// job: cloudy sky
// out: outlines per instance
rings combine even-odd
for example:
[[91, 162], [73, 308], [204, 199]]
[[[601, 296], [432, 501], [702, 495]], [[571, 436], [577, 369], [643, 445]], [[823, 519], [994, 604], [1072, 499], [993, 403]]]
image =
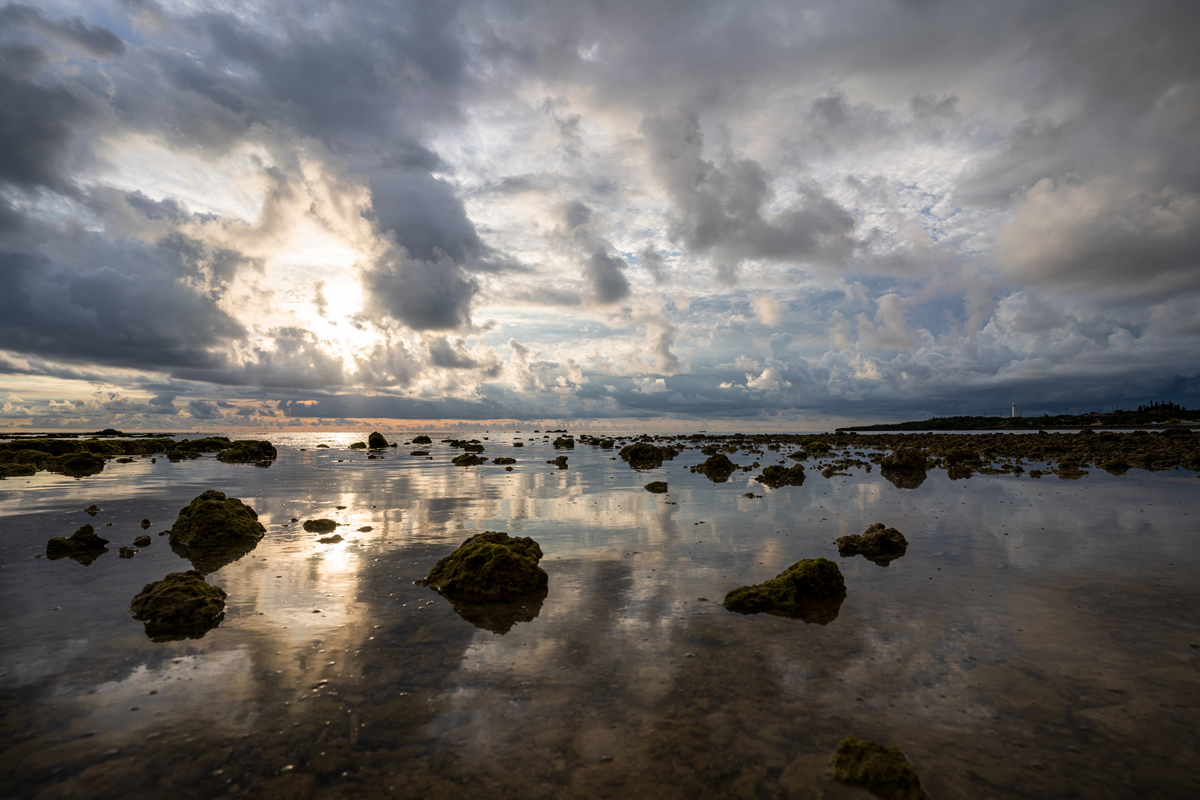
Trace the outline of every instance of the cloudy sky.
[[964, 413], [1083, 411], [1162, 398], [1200, 406], [1200, 3], [1145, 0], [859, 0], [747, 2], [685, 0], [454, 2], [42, 0], [0, 7], [0, 428], [108, 427], [157, 430], [450, 420], [604, 427], [791, 429]]

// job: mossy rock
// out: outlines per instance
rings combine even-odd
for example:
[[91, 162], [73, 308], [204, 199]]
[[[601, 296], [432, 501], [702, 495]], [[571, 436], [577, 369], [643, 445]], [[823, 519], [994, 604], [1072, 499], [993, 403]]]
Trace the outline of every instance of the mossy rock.
[[898, 470], [918, 470], [925, 471], [928, 467], [928, 461], [925, 455], [919, 450], [912, 448], [898, 448], [879, 462], [882, 468]]
[[493, 459], [493, 463], [497, 465], [509, 465], [517, 463], [516, 458], [506, 457], [500, 457]]
[[972, 466], [979, 464], [979, 458], [977, 454], [969, 449], [961, 448], [957, 448], [950, 451], [944, 456], [943, 461], [948, 465], [957, 465]]
[[668, 447], [661, 447], [645, 442], [638, 442], [622, 448], [618, 454], [622, 459], [628, 462], [632, 469], [650, 469], [661, 467], [664, 460], [671, 460], [678, 454], [678, 450]]
[[416, 445], [425, 444], [432, 444], [432, 440], [429, 436], [425, 435], [418, 435], [412, 439], [412, 443]]
[[221, 588], [208, 584], [201, 573], [195, 570], [169, 574], [159, 581], [148, 584], [132, 600], [130, 609], [135, 619], [144, 621], [146, 634], [154, 641], [168, 641], [186, 638], [200, 638], [219, 624], [224, 615], [226, 592]]
[[919, 778], [899, 747], [888, 747], [875, 742], [851, 736], [844, 739], [839, 744], [830, 764], [829, 775], [832, 780], [848, 785], [865, 787], [873, 794], [886, 800], [927, 800], [927, 794], [921, 789]]
[[103, 471], [105, 464], [105, 460], [102, 456], [86, 451], [80, 451], [59, 457], [48, 469], [53, 472], [57, 472], [74, 477], [82, 477], [99, 473]]
[[217, 459], [226, 463], [254, 463], [272, 460], [277, 458], [277, 449], [267, 440], [241, 440], [233, 443], [231, 447], [218, 452]]
[[420, 583], [448, 596], [476, 602], [512, 600], [522, 595], [542, 589], [548, 585], [548, 576], [538, 565], [542, 555], [541, 547], [530, 537], [509, 537], [507, 533], [489, 531], [469, 537], [452, 553], [439, 561]]
[[454, 465], [467, 467], [479, 465], [488, 461], [488, 458], [479, 456], [473, 453], [467, 452], [456, 457], [451, 461]]
[[726, 482], [732, 474], [739, 466], [731, 461], [723, 452], [709, 456], [703, 463], [692, 467], [692, 471], [703, 474], [714, 482]]
[[568, 469], [568, 456], [559, 456], [554, 459], [546, 462], [554, 465], [559, 469]]
[[379, 432], [373, 432], [369, 435], [367, 444], [370, 449], [380, 449], [388, 447], [389, 444], [385, 437]]
[[771, 465], [765, 468], [761, 474], [754, 479], [771, 488], [779, 488], [783, 486], [800, 486], [805, 480], [805, 469], [803, 464], [797, 464], [787, 468], [777, 465]]
[[832, 448], [830, 444], [820, 439], [814, 438], [807, 438], [800, 443], [808, 453], [826, 453], [830, 452]]
[[197, 497], [181, 510], [169, 533], [171, 543], [194, 547], [238, 541], [258, 542], [265, 533], [265, 528], [258, 520], [256, 512], [237, 498], [228, 498], [222, 491], [208, 490]]
[[4, 463], [0, 465], [0, 480], [12, 477], [25, 477], [35, 475], [37, 471], [37, 467], [32, 464], [10, 463]]
[[338, 523], [333, 520], [325, 518], [319, 519], [312, 519], [304, 521], [302, 527], [306, 532], [323, 534], [333, 532], [338, 527]]
[[892, 561], [905, 555], [908, 543], [902, 533], [893, 528], [887, 528], [881, 523], [874, 523], [862, 534], [839, 537], [835, 542], [839, 550], [839, 555], [846, 557], [860, 554], [877, 565], [885, 567]]
[[1104, 470], [1115, 475], [1124, 475], [1130, 468], [1130, 464], [1123, 458], [1118, 456], [1107, 460], [1098, 465]]
[[668, 490], [668, 484], [663, 481], [654, 481], [645, 485], [644, 489], [652, 493], [666, 493]]
[[726, 609], [742, 614], [765, 613], [795, 618], [824, 625], [836, 618], [840, 606], [846, 595], [844, 579], [836, 563], [824, 558], [800, 560], [771, 580], [758, 584], [742, 586], [730, 591], [722, 602]]
[[85, 565], [92, 563], [99, 555], [107, 550], [106, 546], [110, 541], [102, 538], [96, 534], [92, 525], [86, 523], [69, 537], [57, 537], [49, 539], [46, 546], [46, 555], [48, 559], [53, 560], [69, 557]]
[[575, 442], [574, 437], [557, 437], [552, 444], [554, 448], [560, 448], [573, 449], [575, 446]]

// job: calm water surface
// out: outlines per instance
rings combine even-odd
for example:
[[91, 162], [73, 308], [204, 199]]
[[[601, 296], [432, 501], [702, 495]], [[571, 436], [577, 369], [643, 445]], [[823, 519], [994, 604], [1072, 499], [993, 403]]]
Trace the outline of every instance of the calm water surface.
[[[937, 470], [917, 489], [898, 489], [873, 471], [825, 479], [810, 465], [804, 486], [767, 490], [742, 471], [720, 485], [686, 469], [705, 458], [694, 449], [650, 472], [634, 472], [611, 451], [578, 444], [565, 471], [544, 462], [558, 454], [540, 435], [488, 434], [485, 456], [516, 456], [515, 467], [454, 468], [447, 444], [429, 446], [433, 460], [411, 456], [403, 444], [376, 461], [345, 447], [363, 434], [273, 436], [281, 455], [272, 467], [141, 459], [80, 480], [45, 474], [0, 482], [0, 774], [5, 796], [25, 798], [428, 797], [867, 797], [822, 777], [837, 742], [852, 734], [903, 747], [932, 797], [1200, 797], [1200, 503], [1200, 480], [1188, 471], [1092, 475], [1077, 481], [1002, 475], [950, 481]], [[210, 487], [241, 498], [258, 512], [269, 533], [252, 553], [208, 576], [229, 593], [225, 621], [201, 639], [154, 643], [129, 614], [129, 601], [145, 584], [190, 567], [158, 536], [132, 560], [116, 556], [152, 520], [151, 534], [169, 528], [180, 508]], [[534, 537], [544, 549], [550, 590], [542, 606], [520, 610], [503, 636], [471, 624], [436, 593], [412, 583], [468, 536], [487, 529]], [[726, 612], [719, 602], [730, 588], [771, 578], [799, 558], [835, 558], [846, 578], [848, 596], [829, 625]], [[896, 527], [909, 539], [907, 555], [884, 568], [859, 557], [841, 559], [831, 540], [876, 522]], [[112, 543], [91, 565], [37, 558], [51, 536], [66, 536], [87, 522]], [[346, 541], [323, 545], [290, 520], [335, 518]], [[731, 454], [736, 463], [781, 461], [770, 450], [763, 456]], [[670, 483], [665, 496], [642, 490], [651, 479]]]

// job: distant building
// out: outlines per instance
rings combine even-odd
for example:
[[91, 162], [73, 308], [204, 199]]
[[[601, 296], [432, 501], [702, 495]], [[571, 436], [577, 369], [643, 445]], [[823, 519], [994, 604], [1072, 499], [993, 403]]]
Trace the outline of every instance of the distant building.
[[1012, 418], [1016, 418], [1017, 414], [1016, 413], [1016, 406], [1015, 402], [1013, 403], [1012, 404]]

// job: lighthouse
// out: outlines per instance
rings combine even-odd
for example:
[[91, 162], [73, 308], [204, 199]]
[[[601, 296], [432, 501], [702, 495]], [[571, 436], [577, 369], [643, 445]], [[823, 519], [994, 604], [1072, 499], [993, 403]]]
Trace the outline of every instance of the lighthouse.
[[1013, 403], [1012, 404], [1012, 410], [1011, 414], [1012, 418], [1016, 419], [1016, 406], [1015, 402]]

